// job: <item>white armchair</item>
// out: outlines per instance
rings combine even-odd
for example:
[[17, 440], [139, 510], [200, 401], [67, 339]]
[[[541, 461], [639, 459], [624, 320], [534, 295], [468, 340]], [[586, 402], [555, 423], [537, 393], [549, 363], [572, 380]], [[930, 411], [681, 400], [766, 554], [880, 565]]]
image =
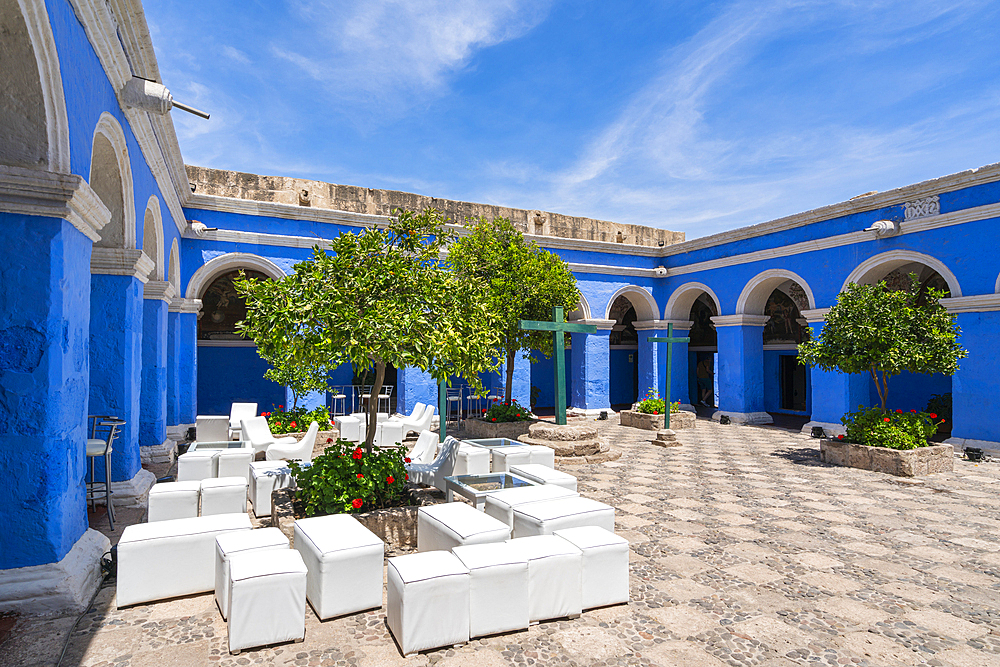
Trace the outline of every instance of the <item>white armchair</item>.
[[198, 415], [196, 418], [196, 442], [220, 442], [230, 440], [230, 434], [228, 424], [228, 418], [225, 416], [208, 416]]
[[376, 430], [375, 445], [381, 447], [390, 447], [398, 443], [402, 443], [406, 436], [412, 431], [420, 432], [430, 427], [433, 418], [434, 406], [417, 403], [411, 415], [394, 417], [379, 423]]
[[448, 436], [442, 446], [439, 453], [431, 464], [410, 464], [406, 466], [411, 481], [417, 483], [435, 487], [442, 491], [446, 491], [444, 478], [453, 474], [458, 455], [460, 441], [452, 436]]
[[429, 464], [434, 460], [438, 442], [438, 435], [430, 430], [422, 430], [415, 445], [406, 456], [411, 459], [411, 464]]
[[270, 431], [269, 426], [265, 417], [253, 417], [253, 418], [241, 420], [241, 429], [243, 440], [250, 442], [255, 452], [259, 452], [266, 451], [272, 444], [291, 445], [296, 444], [296, 439], [292, 437], [275, 438]]
[[231, 407], [231, 411], [229, 419], [229, 437], [237, 439], [242, 439], [241, 428], [241, 421], [252, 418], [257, 416], [258, 403], [233, 403]]
[[297, 444], [291, 445], [280, 444], [276, 443], [271, 445], [267, 448], [265, 457], [267, 461], [282, 460], [293, 460], [307, 462], [311, 462], [314, 447], [319, 427], [317, 422], [313, 421], [305, 435]]

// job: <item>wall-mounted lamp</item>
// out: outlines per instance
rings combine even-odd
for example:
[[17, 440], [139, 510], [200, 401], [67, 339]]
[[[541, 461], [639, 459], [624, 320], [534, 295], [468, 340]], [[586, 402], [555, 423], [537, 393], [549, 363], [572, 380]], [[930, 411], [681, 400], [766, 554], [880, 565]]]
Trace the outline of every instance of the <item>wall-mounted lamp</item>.
[[900, 231], [899, 223], [887, 220], [881, 220], [874, 223], [869, 227], [861, 231], [874, 231], [877, 239], [888, 238], [897, 235]]
[[174, 107], [205, 119], [210, 119], [210, 114], [180, 103], [174, 100], [169, 90], [162, 84], [139, 77], [133, 76], [124, 86], [121, 92], [122, 102], [127, 106], [162, 115], [166, 114]]

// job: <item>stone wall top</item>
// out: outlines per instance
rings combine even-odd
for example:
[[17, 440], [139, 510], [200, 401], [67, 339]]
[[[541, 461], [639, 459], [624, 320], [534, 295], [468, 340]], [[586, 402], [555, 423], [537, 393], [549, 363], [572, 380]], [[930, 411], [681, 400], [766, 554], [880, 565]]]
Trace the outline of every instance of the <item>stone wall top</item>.
[[432, 207], [442, 212], [446, 218], [458, 223], [481, 216], [488, 218], [507, 217], [522, 233], [594, 241], [617, 242], [620, 235], [623, 245], [657, 247], [662, 242], [666, 246], [685, 241], [684, 233], [649, 227], [546, 212], [436, 198], [411, 193], [334, 184], [299, 178], [267, 176], [187, 165], [187, 175], [199, 194], [376, 215], [390, 215], [393, 209], [421, 210]]

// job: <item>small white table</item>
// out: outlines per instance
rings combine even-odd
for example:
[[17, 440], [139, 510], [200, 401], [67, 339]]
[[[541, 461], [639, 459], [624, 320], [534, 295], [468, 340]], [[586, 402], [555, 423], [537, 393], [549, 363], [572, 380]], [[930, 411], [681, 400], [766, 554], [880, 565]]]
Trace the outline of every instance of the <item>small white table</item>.
[[461, 475], [445, 477], [446, 491], [446, 502], [453, 502], [455, 492], [470, 500], [478, 510], [483, 510], [486, 496], [501, 490], [529, 486], [536, 486], [536, 482], [508, 473], [492, 473], [488, 474]]

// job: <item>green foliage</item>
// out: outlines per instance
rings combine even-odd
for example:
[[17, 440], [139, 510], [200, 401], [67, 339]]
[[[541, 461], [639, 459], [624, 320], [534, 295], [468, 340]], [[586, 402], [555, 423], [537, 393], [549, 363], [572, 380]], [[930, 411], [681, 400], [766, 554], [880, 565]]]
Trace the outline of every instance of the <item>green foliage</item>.
[[527, 409], [521, 406], [516, 399], [506, 402], [495, 398], [488, 409], [484, 411], [482, 417], [484, 421], [495, 422], [500, 423], [507, 422], [530, 421], [534, 419], [534, 415]]
[[389, 448], [367, 453], [354, 443], [339, 438], [336, 443], [326, 448], [323, 454], [313, 459], [312, 464], [304, 464], [294, 461], [288, 462], [298, 485], [296, 497], [304, 503], [306, 515], [362, 512], [405, 504], [406, 498], [406, 474], [403, 448]]
[[272, 434], [303, 432], [307, 430], [312, 421], [317, 421], [320, 431], [332, 430], [333, 426], [327, 407], [323, 406], [308, 411], [303, 408], [293, 408], [289, 410], [283, 410], [283, 406], [279, 406], [278, 409], [261, 414], [266, 417]]
[[882, 409], [886, 406], [889, 380], [902, 372], [954, 374], [958, 368], [958, 360], [968, 355], [958, 342], [960, 331], [954, 317], [937, 301], [947, 293], [932, 288], [920, 289], [913, 276], [914, 286], [910, 291], [890, 291], [884, 282], [874, 285], [849, 284], [830, 311], [819, 337], [800, 345], [798, 357], [801, 363], [828, 371], [847, 373], [869, 373], [875, 382], [880, 396]]
[[951, 391], [943, 394], [935, 394], [930, 398], [926, 407], [926, 412], [932, 413], [935, 418], [939, 417], [948, 421], [945, 423], [950, 423], [952, 416], [952, 396]]
[[[439, 212], [429, 209], [418, 214], [397, 210], [386, 228], [370, 227], [358, 233], [343, 233], [331, 241], [328, 250], [316, 246], [310, 259], [295, 265], [293, 274], [276, 281], [243, 278], [233, 282], [247, 303], [247, 317], [239, 326], [241, 332], [256, 342], [261, 356], [268, 360], [281, 359], [283, 368], [332, 368], [350, 362], [358, 373], [375, 368], [373, 394], [380, 391], [387, 363], [399, 368], [417, 367], [438, 380], [461, 374], [472, 386], [479, 386], [478, 372], [496, 369], [497, 331], [483, 285], [438, 259], [452, 236]], [[375, 434], [377, 401], [370, 401], [366, 442], [369, 451]]]
[[328, 387], [329, 368], [324, 365], [308, 365], [292, 362], [282, 356], [273, 356], [258, 350], [259, 355], [272, 366], [265, 373], [265, 377], [291, 390], [293, 397], [293, 409], [297, 408], [298, 400], [303, 396], [311, 392], [326, 391]]
[[900, 410], [887, 412], [877, 407], [866, 408], [860, 405], [857, 411], [849, 413], [840, 419], [846, 428], [846, 434], [838, 438], [848, 442], [870, 446], [904, 450], [928, 446], [928, 440], [936, 433], [938, 426], [945, 420], [937, 421], [936, 413], [918, 412], [914, 410], [907, 412]]
[[[638, 413], [656, 415], [665, 414], [666, 404], [664, 399], [660, 397], [657, 390], [651, 388], [647, 392], [646, 398], [639, 402], [636, 409]], [[670, 404], [670, 412], [673, 414], [680, 412], [680, 402], [679, 400]]]
[[553, 306], [562, 306], [567, 313], [577, 309], [580, 297], [575, 278], [565, 262], [557, 256], [524, 239], [522, 235], [507, 218], [480, 219], [469, 230], [469, 234], [457, 240], [449, 250], [449, 258], [458, 273], [485, 287], [488, 308], [497, 318], [496, 325], [507, 368], [505, 395], [511, 397], [514, 359], [518, 351], [524, 351], [524, 356], [530, 359], [530, 351], [535, 348], [548, 357], [553, 353], [553, 335], [549, 332], [527, 331], [520, 329], [520, 320], [551, 320]]

